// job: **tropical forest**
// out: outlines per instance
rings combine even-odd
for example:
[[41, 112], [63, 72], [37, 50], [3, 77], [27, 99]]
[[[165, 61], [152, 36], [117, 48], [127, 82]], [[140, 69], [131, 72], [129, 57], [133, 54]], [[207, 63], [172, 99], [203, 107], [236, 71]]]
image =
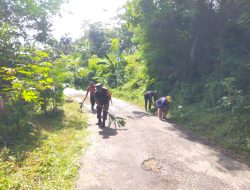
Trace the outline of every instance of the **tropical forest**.
[[[159, 97], [172, 96], [172, 102], [167, 117], [167, 122], [175, 125], [186, 131], [190, 131], [202, 139], [248, 163], [250, 156], [250, 0], [127, 0], [115, 17], [116, 23], [111, 26], [101, 22], [82, 22], [81, 35], [78, 39], [66, 34], [57, 40], [52, 34], [53, 23], [51, 17], [62, 13], [62, 7], [70, 1], [64, 0], [0, 0], [0, 190], [15, 189], [68, 190], [75, 189], [75, 181], [79, 170], [81, 157], [85, 154], [85, 150], [91, 143], [87, 142], [89, 117], [85, 112], [79, 109], [79, 104], [64, 94], [65, 89], [86, 90], [90, 81], [101, 83], [110, 90], [113, 97], [137, 106], [144, 111], [144, 92], [149, 91], [157, 91]], [[153, 109], [145, 113], [156, 119]]]

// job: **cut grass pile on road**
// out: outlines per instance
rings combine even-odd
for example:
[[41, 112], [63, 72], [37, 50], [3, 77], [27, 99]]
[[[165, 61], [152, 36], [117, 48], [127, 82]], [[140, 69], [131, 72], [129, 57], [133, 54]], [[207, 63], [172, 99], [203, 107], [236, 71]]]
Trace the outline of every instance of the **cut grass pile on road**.
[[83, 114], [79, 112], [79, 105], [75, 103], [65, 103], [59, 111], [42, 115], [38, 115], [32, 130], [16, 140], [5, 147], [0, 149], [0, 189], [19, 189], [23, 190], [32, 189], [39, 190], [53, 190], [51, 189], [69, 190], [73, 189], [75, 180], [79, 166], [80, 157], [83, 155], [83, 148], [87, 146], [85, 140], [87, 123], [86, 122], [87, 118]]

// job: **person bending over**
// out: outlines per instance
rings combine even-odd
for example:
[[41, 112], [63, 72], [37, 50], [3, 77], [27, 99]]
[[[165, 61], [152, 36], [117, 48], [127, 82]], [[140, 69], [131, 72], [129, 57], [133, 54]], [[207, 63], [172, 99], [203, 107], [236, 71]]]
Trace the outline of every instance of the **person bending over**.
[[167, 113], [169, 110], [170, 104], [172, 101], [172, 100], [171, 96], [165, 96], [167, 97], [162, 97], [156, 100], [156, 104], [155, 102], [157, 109], [158, 107], [158, 115], [159, 119], [162, 119], [160, 120], [164, 119], [165, 121]]
[[155, 103], [155, 102], [157, 98], [157, 91], [148, 91], [144, 93], [145, 108], [146, 111], [149, 111], [150, 110], [153, 103]]

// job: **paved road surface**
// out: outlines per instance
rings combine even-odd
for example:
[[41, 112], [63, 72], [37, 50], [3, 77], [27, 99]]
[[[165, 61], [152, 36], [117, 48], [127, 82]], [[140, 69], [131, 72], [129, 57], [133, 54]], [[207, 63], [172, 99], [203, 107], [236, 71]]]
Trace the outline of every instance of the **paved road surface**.
[[[89, 141], [90, 145], [82, 159], [81, 163], [81, 167], [76, 185], [78, 190], [225, 190], [250, 190], [250, 169], [245, 165], [225, 155], [214, 148], [207, 145], [193, 135], [169, 123], [158, 120], [157, 118], [148, 114], [136, 106], [129, 104], [117, 99], [113, 99], [113, 105], [110, 106], [110, 112], [114, 113], [118, 116], [126, 117], [126, 127], [122, 128], [114, 129], [114, 127], [100, 129], [96, 124], [96, 115], [90, 112], [90, 106], [85, 104], [84, 109], [86, 113], [90, 116], [88, 129], [89, 133]], [[79, 91], [67, 89], [65, 93], [72, 97], [78, 102], [83, 95], [84, 91]]]

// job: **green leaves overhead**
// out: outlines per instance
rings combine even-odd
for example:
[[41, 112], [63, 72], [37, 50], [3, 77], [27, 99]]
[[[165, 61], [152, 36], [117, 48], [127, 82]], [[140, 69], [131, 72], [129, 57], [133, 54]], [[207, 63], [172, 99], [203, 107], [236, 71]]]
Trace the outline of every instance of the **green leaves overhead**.
[[6, 0], [2, 0], [0, 4], [0, 19], [1, 23], [4, 23], [13, 28], [14, 33], [11, 34], [15, 37], [17, 42], [19, 37], [23, 43], [24, 40], [27, 44], [29, 40], [33, 40], [35, 39], [41, 42], [47, 42], [50, 34], [50, 30], [51, 24], [49, 18], [52, 15], [57, 14], [60, 7], [64, 0], [20, 0], [10, 1]]

